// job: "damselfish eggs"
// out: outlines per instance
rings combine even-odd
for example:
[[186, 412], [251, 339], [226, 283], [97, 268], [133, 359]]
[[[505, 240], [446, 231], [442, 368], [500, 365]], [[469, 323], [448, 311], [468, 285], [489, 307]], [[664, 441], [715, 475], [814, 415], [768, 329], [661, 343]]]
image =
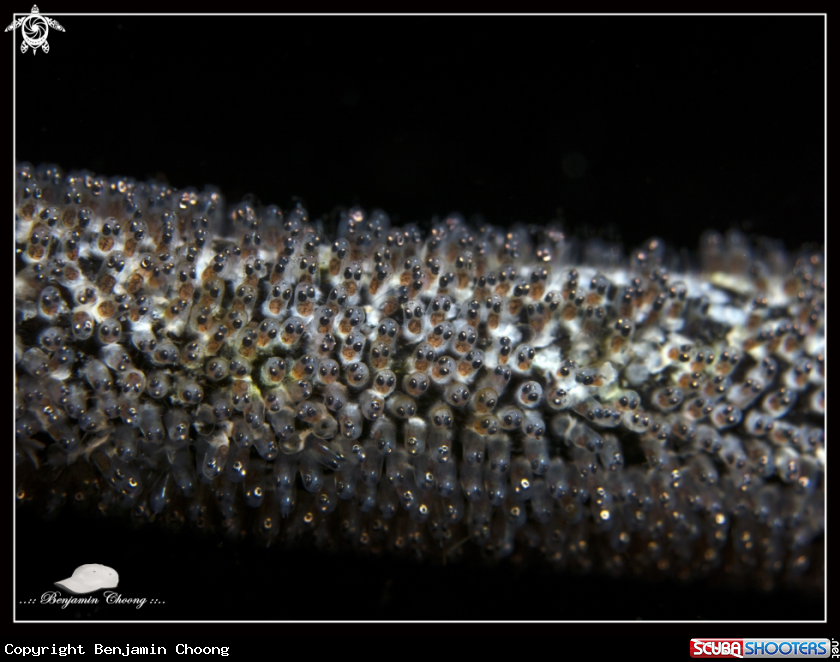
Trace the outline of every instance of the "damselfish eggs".
[[416, 225], [393, 226], [387, 214], [354, 207], [340, 213], [334, 234], [298, 204], [287, 212], [246, 201], [228, 208], [217, 191], [179, 191], [159, 182], [138, 182], [20, 164], [17, 169], [15, 301], [17, 309], [15, 423], [18, 501], [57, 511], [49, 495], [70, 487], [86, 496], [75, 505], [130, 519], [217, 530], [238, 537], [250, 531], [266, 545], [279, 541], [453, 560], [465, 555], [543, 557], [557, 566], [693, 578], [720, 569], [753, 577], [764, 586], [805, 573], [824, 528], [825, 401], [824, 262], [820, 251], [786, 252], [769, 240], [750, 241], [738, 232], [704, 234], [697, 264], [686, 264], [654, 238], [621, 260], [615, 247], [574, 241], [555, 222], [546, 226], [473, 227], [457, 214], [433, 221], [425, 235]]

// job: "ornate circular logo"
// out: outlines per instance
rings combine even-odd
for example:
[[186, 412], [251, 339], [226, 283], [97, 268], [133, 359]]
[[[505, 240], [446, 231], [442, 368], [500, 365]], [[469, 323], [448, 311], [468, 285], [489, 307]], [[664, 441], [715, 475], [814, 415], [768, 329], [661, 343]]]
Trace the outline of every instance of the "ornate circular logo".
[[44, 16], [33, 12], [38, 9], [35, 7], [32, 14], [23, 18], [21, 26], [21, 30], [24, 42], [31, 48], [36, 49], [43, 46], [44, 52], [48, 52], [49, 48], [46, 38], [49, 30], [49, 26]]
[[62, 32], [66, 30], [56, 21], [39, 13], [38, 6], [34, 5], [30, 14], [16, 20], [6, 28], [7, 32], [20, 26], [23, 40], [21, 44], [21, 52], [24, 53], [31, 47], [34, 54], [40, 47], [47, 54], [49, 51], [49, 45], [47, 41], [47, 37], [50, 27]]

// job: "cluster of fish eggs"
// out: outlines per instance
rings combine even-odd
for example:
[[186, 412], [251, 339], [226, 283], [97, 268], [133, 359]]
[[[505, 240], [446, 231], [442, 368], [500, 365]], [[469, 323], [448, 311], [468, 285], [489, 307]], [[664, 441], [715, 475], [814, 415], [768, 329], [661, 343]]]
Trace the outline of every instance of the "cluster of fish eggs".
[[287, 212], [249, 200], [227, 207], [221, 193], [19, 164], [16, 193], [16, 400], [17, 498], [55, 515], [67, 502], [85, 510], [259, 537], [263, 541], [346, 547], [454, 559], [472, 549], [490, 557], [543, 555], [560, 566], [695, 576], [721, 566], [770, 578], [805, 572], [824, 527], [824, 261], [818, 250], [790, 255], [770, 240], [749, 241], [739, 233], [703, 235], [698, 268], [671, 273], [674, 260], [661, 241], [651, 240], [627, 257], [617, 247], [594, 240], [578, 244], [556, 224], [502, 229], [453, 216], [434, 220], [426, 234], [414, 225], [394, 226], [384, 211], [342, 210], [329, 238], [300, 203]]

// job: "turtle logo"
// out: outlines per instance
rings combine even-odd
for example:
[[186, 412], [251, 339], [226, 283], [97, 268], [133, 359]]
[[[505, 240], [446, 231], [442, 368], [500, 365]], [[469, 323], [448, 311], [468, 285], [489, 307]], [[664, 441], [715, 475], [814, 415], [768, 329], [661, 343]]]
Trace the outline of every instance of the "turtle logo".
[[39, 48], [42, 48], [45, 53], [49, 53], [49, 45], [46, 39], [50, 28], [63, 32], [66, 30], [55, 20], [40, 14], [38, 6], [34, 4], [30, 14], [17, 19], [8, 26], [5, 31], [7, 32], [16, 28], [20, 27], [22, 33], [23, 41], [21, 44], [21, 52], [25, 53], [30, 46], [34, 55]]

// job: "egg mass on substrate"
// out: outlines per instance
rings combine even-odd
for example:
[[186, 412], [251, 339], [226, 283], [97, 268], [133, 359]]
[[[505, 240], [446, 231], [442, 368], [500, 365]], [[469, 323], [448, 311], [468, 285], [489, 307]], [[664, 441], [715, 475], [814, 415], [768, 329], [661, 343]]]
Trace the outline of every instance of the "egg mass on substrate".
[[55, 516], [65, 505], [127, 518], [256, 537], [265, 543], [305, 544], [452, 561], [467, 555], [543, 557], [559, 567], [696, 577], [720, 567], [770, 585], [778, 578], [796, 578], [821, 559], [815, 550], [824, 528], [824, 260], [818, 249], [789, 254], [777, 242], [709, 232], [703, 235], [696, 269], [689, 268], [658, 240], [649, 240], [626, 259], [617, 247], [596, 240], [580, 243], [566, 236], [560, 226], [470, 226], [458, 214], [434, 220], [427, 234], [414, 225], [394, 227], [386, 213], [354, 207], [341, 213], [333, 236], [299, 204], [287, 211], [246, 200], [228, 207], [218, 190], [175, 189], [166, 184], [19, 164], [16, 185], [16, 416], [17, 500]]

